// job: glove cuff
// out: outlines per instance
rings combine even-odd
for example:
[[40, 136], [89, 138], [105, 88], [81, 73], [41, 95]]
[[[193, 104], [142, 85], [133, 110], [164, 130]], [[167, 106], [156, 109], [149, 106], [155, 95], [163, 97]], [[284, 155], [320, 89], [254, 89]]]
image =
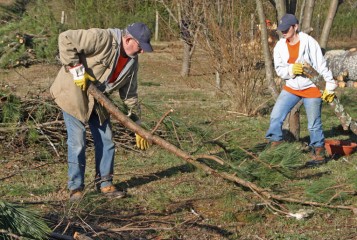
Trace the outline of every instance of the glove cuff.
[[297, 77], [295, 76], [297, 75], [293, 74], [293, 65], [295, 64], [289, 64], [288, 71], [289, 75], [293, 78]]
[[85, 73], [85, 69], [83, 65], [84, 64], [78, 64], [68, 69], [69, 71], [72, 75], [74, 80], [81, 80], [83, 77]]
[[335, 82], [331, 83], [332, 82], [326, 82], [326, 88], [325, 89], [330, 92], [333, 93], [336, 88], [337, 88], [337, 84]]

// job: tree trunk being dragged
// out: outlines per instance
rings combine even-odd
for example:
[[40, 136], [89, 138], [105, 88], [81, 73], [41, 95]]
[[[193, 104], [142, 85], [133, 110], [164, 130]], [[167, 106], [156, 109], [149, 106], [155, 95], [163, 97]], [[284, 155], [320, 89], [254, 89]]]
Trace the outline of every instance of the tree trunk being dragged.
[[128, 117], [119, 110], [100, 90], [98, 90], [94, 84], [90, 84], [88, 88], [88, 93], [90, 93], [101, 105], [105, 107], [110, 114], [117, 120], [130, 130], [147, 139], [150, 143], [154, 143], [162, 147], [180, 157], [184, 159], [184, 160], [193, 159], [193, 157], [175, 146], [168, 142], [158, 136], [154, 135], [142, 128], [134, 122]]
[[[88, 93], [92, 95], [98, 102], [106, 108], [109, 113], [113, 115], [119, 122], [129, 129], [138, 134], [142, 136], [150, 142], [158, 145], [167, 150], [191, 164], [209, 174], [211, 174], [236, 183], [242, 186], [249, 188], [254, 193], [260, 197], [266, 203], [272, 206], [271, 203], [274, 200], [283, 201], [308, 205], [324, 207], [329, 208], [346, 209], [351, 210], [355, 213], [357, 213], [357, 209], [353, 206], [340, 206], [330, 205], [322, 203], [312, 202], [308, 202], [302, 201], [295, 199], [274, 194], [268, 190], [260, 187], [251, 182], [245, 180], [238, 177], [234, 174], [230, 174], [225, 172], [219, 172], [200, 162], [196, 161], [194, 157], [185, 152], [168, 142], [158, 136], [153, 136], [150, 132], [145, 130], [135, 123], [118, 109], [102, 92], [98, 90], [94, 84], [90, 84], [88, 89]], [[274, 206], [278, 206], [280, 205], [274, 202]], [[276, 207], [274, 209], [278, 210]]]
[[[228, 174], [224, 173], [219, 173], [213, 169], [197, 161], [195, 157], [190, 155], [184, 151], [178, 148], [160, 137], [155, 135], [139, 126], [117, 108], [94, 84], [90, 84], [88, 88], [88, 93], [92, 95], [110, 114], [124, 126], [134, 132], [138, 134], [146, 139], [150, 142], [158, 145], [179, 157], [198, 168], [203, 170], [207, 173], [222, 177], [228, 180], [232, 180], [232, 176], [227, 178]], [[234, 182], [251, 189], [255, 192], [262, 193], [270, 198], [270, 194], [268, 194], [266, 190], [250, 182], [244, 180], [235, 176], [234, 177]]]

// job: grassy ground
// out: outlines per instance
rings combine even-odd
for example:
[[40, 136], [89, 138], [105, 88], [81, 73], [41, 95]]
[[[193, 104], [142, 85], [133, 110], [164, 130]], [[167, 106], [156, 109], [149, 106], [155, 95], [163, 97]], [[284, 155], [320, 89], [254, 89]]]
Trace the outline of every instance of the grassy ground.
[[[67, 167], [66, 163], [65, 136], [56, 143], [60, 156], [58, 157], [46, 141], [25, 143], [16, 148], [9, 142], [4, 142], [0, 148], [0, 193], [6, 201], [22, 203], [41, 212], [46, 218], [54, 231], [68, 235], [78, 231], [97, 239], [357, 239], [357, 218], [350, 210], [332, 209], [278, 201], [275, 206], [286, 212], [294, 213], [301, 209], [312, 211], [309, 217], [299, 220], [276, 211], [264, 200], [247, 188], [196, 168], [181, 159], [157, 146], [153, 146], [145, 152], [123, 147], [118, 143], [115, 161], [115, 185], [128, 192], [128, 197], [120, 200], [109, 200], [96, 193], [92, 181], [94, 177], [93, 147], [87, 150], [86, 194], [82, 201], [72, 204], [68, 202], [68, 193], [66, 189]], [[214, 76], [209, 70], [209, 62], [203, 57], [193, 63], [193, 76], [183, 79], [179, 77], [181, 62], [179, 58], [181, 51], [177, 44], [156, 44], [156, 52], [141, 56], [140, 81], [140, 91], [143, 107], [143, 119], [151, 128], [168, 109], [175, 109], [160, 127], [157, 133], [192, 155], [211, 154], [221, 157], [229, 166], [221, 166], [209, 160], [201, 160], [214, 169], [226, 172], [256, 184], [279, 195], [307, 201], [314, 201], [333, 205], [356, 206], [357, 173], [357, 154], [338, 158], [319, 168], [290, 168], [292, 163], [301, 166], [309, 159], [303, 144], [308, 142], [305, 113], [302, 109], [301, 142], [285, 144], [275, 151], [265, 150], [264, 135], [269, 123], [269, 115], [249, 117], [239, 113], [239, 109], [232, 109], [231, 99], [214, 92]], [[2, 89], [12, 89], [14, 93], [24, 98], [31, 92], [43, 99], [48, 97], [48, 89], [59, 67], [52, 65], [37, 65], [26, 69], [3, 70], [0, 81]], [[327, 138], [348, 139], [357, 141], [356, 136], [342, 130], [329, 107], [324, 104], [323, 109], [324, 132]], [[356, 89], [339, 89], [338, 94], [352, 117], [357, 118]], [[249, 153], [253, 154], [259, 158], [250, 157]]]

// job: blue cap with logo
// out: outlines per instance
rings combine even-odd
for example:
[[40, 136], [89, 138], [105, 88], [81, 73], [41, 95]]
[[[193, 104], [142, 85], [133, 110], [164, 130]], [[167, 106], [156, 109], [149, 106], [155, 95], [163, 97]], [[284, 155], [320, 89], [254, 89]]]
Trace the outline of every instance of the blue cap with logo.
[[295, 15], [291, 14], [285, 14], [281, 19], [279, 22], [277, 29], [277, 30], [281, 31], [285, 31], [289, 29], [292, 26], [296, 24], [298, 24], [298, 20]]
[[151, 35], [151, 33], [149, 29], [146, 24], [142, 23], [132, 23], [134, 24], [130, 24], [127, 28], [128, 32], [138, 41], [141, 48], [144, 52], [151, 52], [154, 50], [153, 49], [150, 43]]

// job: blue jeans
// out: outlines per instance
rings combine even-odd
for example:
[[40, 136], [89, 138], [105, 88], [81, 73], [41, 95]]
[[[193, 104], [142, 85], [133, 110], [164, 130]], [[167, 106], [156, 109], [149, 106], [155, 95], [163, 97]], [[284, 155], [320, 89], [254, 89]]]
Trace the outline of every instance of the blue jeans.
[[[84, 181], [86, 162], [85, 154], [86, 144], [86, 135], [85, 124], [74, 117], [63, 111], [63, 115], [67, 131], [68, 139], [67, 137], [68, 153], [68, 190], [84, 189]], [[114, 161], [115, 146], [112, 137], [112, 133], [110, 119], [107, 119], [101, 126], [98, 117], [94, 109], [92, 114], [88, 121], [89, 126], [92, 134], [95, 148], [95, 157], [96, 181], [100, 183], [100, 187], [108, 186], [112, 184]]]
[[270, 141], [279, 141], [283, 140], [283, 135], [282, 128], [283, 122], [288, 114], [295, 105], [302, 99], [306, 111], [308, 122], [308, 128], [310, 135], [310, 146], [316, 147], [320, 147], [324, 146], [324, 136], [322, 128], [321, 116], [321, 112], [322, 102], [321, 98], [305, 98], [297, 96], [286, 91], [282, 90], [275, 104], [270, 117], [270, 125], [268, 130], [266, 134], [266, 138]]

